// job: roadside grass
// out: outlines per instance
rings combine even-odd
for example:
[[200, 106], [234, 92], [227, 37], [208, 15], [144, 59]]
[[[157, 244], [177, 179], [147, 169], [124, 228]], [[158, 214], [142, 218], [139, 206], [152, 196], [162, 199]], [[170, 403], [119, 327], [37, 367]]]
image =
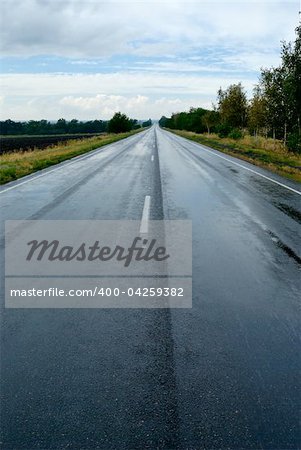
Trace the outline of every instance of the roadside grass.
[[249, 162], [278, 174], [294, 181], [301, 182], [301, 155], [291, 153], [285, 149], [281, 141], [274, 141], [273, 139], [260, 137], [257, 138], [249, 135], [247, 135], [240, 139], [236, 140], [228, 138], [221, 138], [215, 134], [198, 134], [191, 132], [179, 130], [173, 130], [169, 129], [168, 131], [201, 144], [206, 145], [222, 152]]
[[78, 140], [71, 140], [55, 145], [50, 146], [44, 149], [37, 149], [26, 151], [19, 151], [7, 153], [0, 155], [0, 184], [4, 184], [22, 177], [72, 158], [81, 155], [98, 148], [115, 142], [138, 133], [143, 130], [141, 129], [119, 134], [108, 134], [100, 136]]

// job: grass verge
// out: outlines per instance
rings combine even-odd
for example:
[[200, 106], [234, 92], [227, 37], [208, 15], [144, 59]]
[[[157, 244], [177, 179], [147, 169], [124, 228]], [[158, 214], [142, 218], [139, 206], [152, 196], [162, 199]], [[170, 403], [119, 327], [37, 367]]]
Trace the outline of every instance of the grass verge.
[[294, 181], [301, 182], [301, 155], [294, 154], [284, 149], [282, 144], [277, 140], [275, 144], [272, 139], [257, 138], [250, 136], [245, 136], [243, 139], [235, 140], [228, 138], [221, 138], [217, 135], [213, 134], [212, 135], [198, 134], [191, 132], [179, 130], [167, 130], [173, 133], [196, 142], [236, 157], [271, 171]]
[[74, 141], [74, 140], [64, 142], [57, 145], [51, 146], [44, 149], [35, 149], [31, 151], [20, 151], [8, 153], [0, 155], [0, 184], [4, 184], [48, 167], [96, 149], [105, 145], [113, 143], [142, 131], [141, 129], [129, 132], [118, 134], [110, 134], [89, 138]]

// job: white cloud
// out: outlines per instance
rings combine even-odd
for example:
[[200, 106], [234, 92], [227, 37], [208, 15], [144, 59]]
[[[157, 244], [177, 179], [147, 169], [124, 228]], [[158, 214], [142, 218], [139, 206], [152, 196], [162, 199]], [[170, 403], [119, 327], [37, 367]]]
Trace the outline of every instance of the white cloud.
[[93, 97], [76, 97], [72, 96], [64, 97], [58, 103], [64, 108], [65, 114], [69, 115], [76, 114], [76, 117], [84, 116], [95, 117], [100, 116], [106, 119], [112, 117], [115, 112], [121, 111], [132, 116], [137, 114], [140, 116], [144, 111], [149, 102], [149, 97], [139, 95], [132, 97], [128, 97], [117, 95], [107, 95], [99, 94]]
[[299, 1], [267, 2], [242, 1], [230, 2], [183, 2], [176, 0], [155, 5], [151, 2], [104, 2], [71, 0], [62, 2], [56, 2], [52, 0], [3, 0], [1, 8], [2, 21], [1, 45], [3, 54], [29, 55], [50, 54], [81, 58], [107, 56], [114, 54], [134, 54], [146, 56], [163, 56], [167, 54], [186, 53], [194, 49], [205, 48], [209, 45], [229, 45], [238, 50], [237, 45], [278, 46], [280, 39], [291, 39], [298, 20]]
[[[99, 94], [95, 96], [84, 97], [68, 96], [59, 98], [53, 97], [39, 97], [16, 99], [12, 99], [9, 105], [5, 105], [5, 109], [0, 114], [0, 119], [3, 120], [9, 117], [15, 120], [25, 120], [29, 118], [37, 120], [48, 118], [46, 119], [56, 120], [61, 117], [68, 119], [76, 118], [80, 120], [99, 119], [107, 120], [111, 118], [115, 112], [120, 111], [133, 118], [146, 119], [150, 117], [154, 119], [159, 118], [163, 115], [168, 116], [177, 111], [189, 109], [194, 103], [200, 106], [206, 107], [210, 107], [210, 103], [202, 102], [202, 98], [190, 99], [170, 98], [162, 97], [155, 100], [149, 97], [140, 95], [132, 96], [120, 96]], [[26, 113], [26, 118], [23, 114]]]
[[219, 74], [201, 74], [167, 73], [155, 72], [151, 73], [137, 72], [117, 72], [113, 74], [2, 74], [1, 81], [3, 94], [7, 96], [57, 96], [68, 96], [72, 95], [79, 96], [93, 96], [97, 94], [114, 95], [142, 95], [153, 96], [162, 94], [169, 95], [213, 96], [215, 98], [218, 87], [241, 81], [246, 88], [250, 91], [256, 81], [256, 75], [252, 78], [229, 74], [224, 74], [222, 78]]
[[[72, 118], [76, 117], [83, 120], [98, 117], [106, 119], [111, 117], [113, 113], [120, 110], [137, 118], [158, 117], [193, 106], [209, 107], [216, 97], [216, 93], [221, 84], [224, 88], [231, 83], [241, 81], [241, 76], [233, 76], [233, 74], [225, 74], [223, 80], [218, 74], [213, 75], [195, 74], [169, 73], [126, 72], [128, 73], [101, 74], [5, 74], [1, 76], [2, 91], [6, 98], [5, 103], [2, 108], [1, 117], [21, 120], [46, 117], [53, 119], [61, 117]], [[247, 78], [242, 81], [250, 94], [257, 79]]]

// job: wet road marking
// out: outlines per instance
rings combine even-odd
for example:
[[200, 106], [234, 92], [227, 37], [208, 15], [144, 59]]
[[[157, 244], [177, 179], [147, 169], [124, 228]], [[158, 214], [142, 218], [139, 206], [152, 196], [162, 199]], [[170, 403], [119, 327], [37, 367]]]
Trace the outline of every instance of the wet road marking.
[[140, 234], [147, 234], [148, 232], [148, 226], [150, 210], [150, 205], [151, 197], [149, 196], [145, 196], [144, 206], [142, 216], [140, 227]]
[[153, 163], [154, 159], [154, 155], [151, 156], [151, 160]]

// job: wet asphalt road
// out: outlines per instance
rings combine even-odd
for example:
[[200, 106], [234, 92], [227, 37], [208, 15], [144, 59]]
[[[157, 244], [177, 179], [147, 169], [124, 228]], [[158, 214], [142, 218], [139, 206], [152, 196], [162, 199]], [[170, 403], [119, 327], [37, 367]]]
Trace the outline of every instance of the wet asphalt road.
[[191, 219], [193, 224], [193, 308], [181, 310], [96, 310], [1, 310], [1, 420], [3, 449], [219, 449], [300, 449], [300, 429], [298, 423], [300, 403], [300, 370], [298, 290], [300, 286], [298, 235], [300, 224], [300, 196], [294, 190], [301, 190], [297, 185], [239, 160], [205, 148], [155, 127], [142, 133], [14, 183], [0, 189], [2, 237], [4, 219], [141, 219], [145, 196], [151, 196], [151, 219]]

